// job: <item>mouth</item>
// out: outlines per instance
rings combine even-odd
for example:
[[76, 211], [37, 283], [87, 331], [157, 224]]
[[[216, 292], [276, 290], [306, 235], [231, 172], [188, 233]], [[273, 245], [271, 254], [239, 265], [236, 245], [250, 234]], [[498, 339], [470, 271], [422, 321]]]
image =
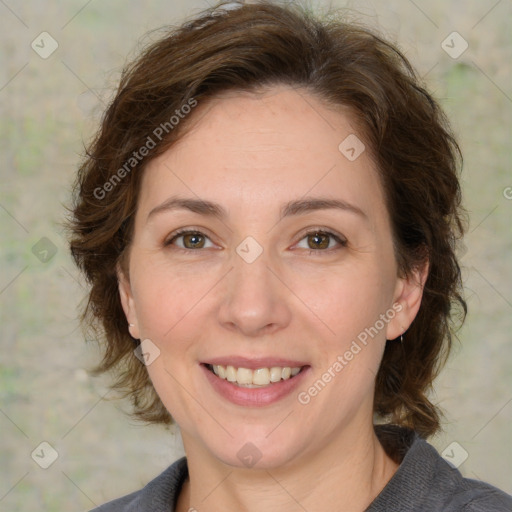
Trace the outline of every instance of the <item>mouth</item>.
[[216, 395], [238, 406], [251, 407], [259, 407], [270, 406], [291, 397], [304, 383], [311, 371], [312, 366], [303, 361], [272, 357], [250, 358], [234, 355], [227, 357], [220, 357], [200, 363], [200, 367], [209, 387]]
[[254, 369], [243, 367], [237, 367], [232, 365], [210, 364], [203, 364], [206, 368], [220, 379], [224, 380], [236, 386], [244, 388], [265, 388], [294, 378], [306, 369], [307, 365], [301, 366], [280, 366], [262, 367]]

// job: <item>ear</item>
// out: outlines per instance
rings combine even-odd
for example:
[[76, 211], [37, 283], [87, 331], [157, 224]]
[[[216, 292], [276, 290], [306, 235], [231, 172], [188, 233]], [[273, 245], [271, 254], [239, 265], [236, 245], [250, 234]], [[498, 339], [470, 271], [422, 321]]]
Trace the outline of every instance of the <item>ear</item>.
[[422, 266], [412, 271], [409, 276], [402, 278], [398, 278], [395, 289], [393, 309], [396, 314], [387, 324], [386, 335], [386, 339], [395, 339], [406, 332], [418, 313], [421, 303], [424, 287], [428, 274], [428, 261]]
[[135, 305], [130, 283], [129, 278], [122, 269], [118, 266], [116, 270], [118, 281], [118, 288], [121, 302], [127, 321], [129, 325], [128, 329], [132, 337], [136, 339], [140, 339], [139, 329]]

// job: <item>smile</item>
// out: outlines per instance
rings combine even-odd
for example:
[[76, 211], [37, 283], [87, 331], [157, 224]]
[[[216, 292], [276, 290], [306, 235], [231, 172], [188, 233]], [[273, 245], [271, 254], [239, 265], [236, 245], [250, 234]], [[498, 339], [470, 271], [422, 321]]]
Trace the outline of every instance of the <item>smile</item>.
[[299, 374], [303, 367], [278, 366], [259, 368], [253, 370], [249, 368], [219, 365], [207, 365], [208, 369], [217, 375], [218, 377], [241, 387], [254, 388], [269, 386], [283, 380], [287, 380]]
[[311, 366], [302, 362], [271, 359], [249, 360], [242, 358], [221, 358], [223, 359], [200, 364], [204, 376], [215, 394], [236, 405], [248, 407], [259, 407], [268, 406], [295, 394], [296, 390], [303, 386], [304, 379], [311, 373]]

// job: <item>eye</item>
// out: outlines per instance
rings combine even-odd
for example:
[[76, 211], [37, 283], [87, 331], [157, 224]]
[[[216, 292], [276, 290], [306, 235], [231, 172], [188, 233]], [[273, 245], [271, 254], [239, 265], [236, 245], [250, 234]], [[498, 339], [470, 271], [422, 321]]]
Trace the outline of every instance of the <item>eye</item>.
[[[308, 250], [311, 253], [325, 252], [336, 249], [336, 245], [343, 247], [347, 245], [347, 240], [342, 236], [329, 231], [319, 229], [315, 229], [304, 234], [302, 239], [296, 247]], [[175, 245], [178, 249], [186, 251], [193, 250], [215, 247], [207, 235], [197, 230], [183, 229], [176, 232], [165, 242], [165, 246]], [[306, 246], [300, 244], [305, 240]], [[210, 244], [208, 247], [208, 241]]]
[[[183, 229], [173, 234], [170, 239], [166, 240], [165, 246], [176, 245], [179, 249], [186, 250], [191, 250], [207, 248], [206, 241], [210, 241], [210, 246], [208, 247], [213, 247], [213, 244], [207, 235], [197, 230]], [[179, 240], [180, 240], [181, 238], [181, 243], [174, 243]]]
[[[325, 252], [328, 250], [335, 249], [337, 244], [343, 247], [347, 246], [347, 240], [340, 235], [325, 230], [315, 229], [306, 233], [296, 247], [302, 248], [307, 250], [311, 253]], [[306, 246], [300, 244], [305, 240]]]

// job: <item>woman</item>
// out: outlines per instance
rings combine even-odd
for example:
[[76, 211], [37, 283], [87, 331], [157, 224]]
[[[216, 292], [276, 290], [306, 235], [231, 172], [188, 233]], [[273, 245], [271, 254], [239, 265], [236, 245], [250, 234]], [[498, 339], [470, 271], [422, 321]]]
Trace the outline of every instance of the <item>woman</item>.
[[263, 2], [250, 5], [219, 5], [152, 45], [127, 70], [78, 175], [71, 252], [92, 285], [84, 321], [95, 325], [106, 343], [101, 370], [117, 370], [116, 386], [132, 398], [135, 415], [149, 422], [179, 424], [186, 455], [142, 490], [98, 508], [103, 511], [328, 510], [373, 511], [469, 511], [512, 510], [512, 498], [489, 485], [463, 478], [424, 440], [439, 429], [439, 413], [426, 395], [449, 350], [455, 314], [465, 311], [454, 247], [463, 230], [458, 177], [459, 149], [437, 104], [418, 82], [408, 62], [395, 48], [367, 30], [335, 20], [322, 21], [298, 8]]

